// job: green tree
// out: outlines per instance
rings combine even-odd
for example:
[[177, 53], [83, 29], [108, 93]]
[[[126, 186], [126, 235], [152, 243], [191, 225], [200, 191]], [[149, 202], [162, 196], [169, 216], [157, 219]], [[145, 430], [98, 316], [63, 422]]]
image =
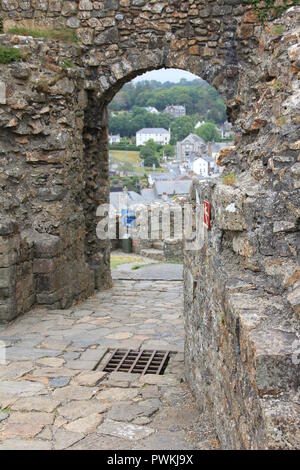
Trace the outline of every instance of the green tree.
[[189, 134], [194, 132], [195, 120], [195, 119], [190, 116], [187, 116], [180, 118], [173, 121], [171, 125], [171, 144], [176, 144], [177, 141], [180, 141], [186, 138]]
[[[204, 119], [213, 121], [218, 124], [225, 122], [226, 118], [226, 107], [224, 101], [215, 89], [202, 80], [198, 79], [190, 81], [183, 80], [178, 84], [168, 82], [162, 83], [155, 81], [148, 81], [126, 84], [120, 92], [115, 97], [110, 104], [109, 109], [115, 111], [125, 110], [130, 111], [135, 107], [144, 108], [147, 106], [154, 106], [161, 112], [169, 105], [185, 105], [189, 116], [196, 114], [204, 116]], [[151, 127], [158, 127], [154, 120], [159, 120], [162, 115], [158, 116], [149, 114], [148, 117], [152, 123]], [[150, 127], [150, 122], [145, 124]]]
[[164, 155], [168, 157], [174, 157], [175, 155], [175, 146], [170, 144], [163, 146], [160, 152], [161, 157], [162, 156]]
[[160, 163], [158, 158], [155, 154], [144, 159], [145, 168], [146, 167], [153, 167], [154, 164], [156, 168], [158, 168], [160, 167]]
[[158, 152], [160, 148], [153, 140], [149, 140], [141, 149], [140, 152], [140, 157], [145, 160], [149, 158], [150, 157], [154, 156], [158, 157]]
[[210, 122], [203, 124], [201, 127], [196, 130], [196, 134], [202, 138], [205, 142], [217, 142], [221, 140], [222, 140], [220, 134], [219, 134], [215, 124]]
[[134, 191], [140, 193], [140, 182], [139, 177], [133, 176], [129, 176], [131, 177], [123, 177], [122, 179], [123, 187], [126, 186], [129, 192], [130, 191]]

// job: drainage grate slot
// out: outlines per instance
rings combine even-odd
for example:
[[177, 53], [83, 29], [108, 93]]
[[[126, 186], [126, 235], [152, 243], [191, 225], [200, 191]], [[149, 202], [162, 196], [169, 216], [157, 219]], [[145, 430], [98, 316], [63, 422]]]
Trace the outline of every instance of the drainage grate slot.
[[166, 368], [172, 351], [146, 350], [130, 350], [116, 349], [112, 354], [110, 358], [103, 368], [103, 371], [108, 372], [122, 372], [142, 374], [142, 375], [149, 374], [153, 374], [162, 375]]

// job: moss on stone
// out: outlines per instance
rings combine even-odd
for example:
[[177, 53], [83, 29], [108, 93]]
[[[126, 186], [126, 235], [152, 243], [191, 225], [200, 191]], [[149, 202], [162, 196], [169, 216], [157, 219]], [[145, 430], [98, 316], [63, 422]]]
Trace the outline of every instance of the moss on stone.
[[14, 26], [8, 29], [7, 33], [26, 36], [30, 36], [34, 38], [39, 38], [59, 40], [64, 42], [77, 43], [77, 39], [75, 31], [67, 28], [56, 29], [36, 28], [30, 28]]
[[76, 67], [74, 63], [71, 59], [68, 59], [64, 60], [64, 61], [61, 66], [63, 70], [65, 70], [71, 68], [71, 69]]
[[256, 13], [258, 18], [263, 25], [271, 17], [276, 18], [280, 17], [287, 9], [294, 5], [294, 6], [299, 5], [299, 0], [283, 0], [280, 5], [276, 0], [264, 0], [263, 2], [260, 0], [247, 0], [253, 7]]
[[222, 180], [223, 184], [229, 186], [233, 186], [235, 184], [236, 180], [235, 174], [234, 171], [232, 171], [228, 174], [223, 174], [222, 176]]

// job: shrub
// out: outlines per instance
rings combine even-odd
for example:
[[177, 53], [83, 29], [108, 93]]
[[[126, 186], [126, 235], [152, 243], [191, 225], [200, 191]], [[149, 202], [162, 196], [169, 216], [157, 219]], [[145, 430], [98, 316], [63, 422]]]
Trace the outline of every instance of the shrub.
[[236, 180], [235, 174], [233, 170], [228, 174], [226, 175], [223, 174], [222, 177], [222, 181], [224, 185], [228, 185], [230, 186], [234, 185], [234, 184]]
[[9, 47], [0, 46], [0, 63], [3, 64], [7, 64], [20, 59], [20, 52], [18, 49]]
[[129, 144], [113, 144], [115, 145], [110, 145], [109, 148], [111, 150], [130, 151], [138, 151], [141, 149], [135, 145]]

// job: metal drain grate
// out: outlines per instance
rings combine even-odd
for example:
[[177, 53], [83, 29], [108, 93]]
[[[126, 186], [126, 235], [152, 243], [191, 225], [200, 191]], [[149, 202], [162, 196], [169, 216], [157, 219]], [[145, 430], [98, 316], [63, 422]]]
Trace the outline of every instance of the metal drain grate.
[[134, 350], [116, 349], [102, 370], [108, 372], [122, 372], [142, 374], [154, 374], [161, 375], [164, 373], [170, 357], [171, 351], [147, 350], [142, 350], [140, 351]]

